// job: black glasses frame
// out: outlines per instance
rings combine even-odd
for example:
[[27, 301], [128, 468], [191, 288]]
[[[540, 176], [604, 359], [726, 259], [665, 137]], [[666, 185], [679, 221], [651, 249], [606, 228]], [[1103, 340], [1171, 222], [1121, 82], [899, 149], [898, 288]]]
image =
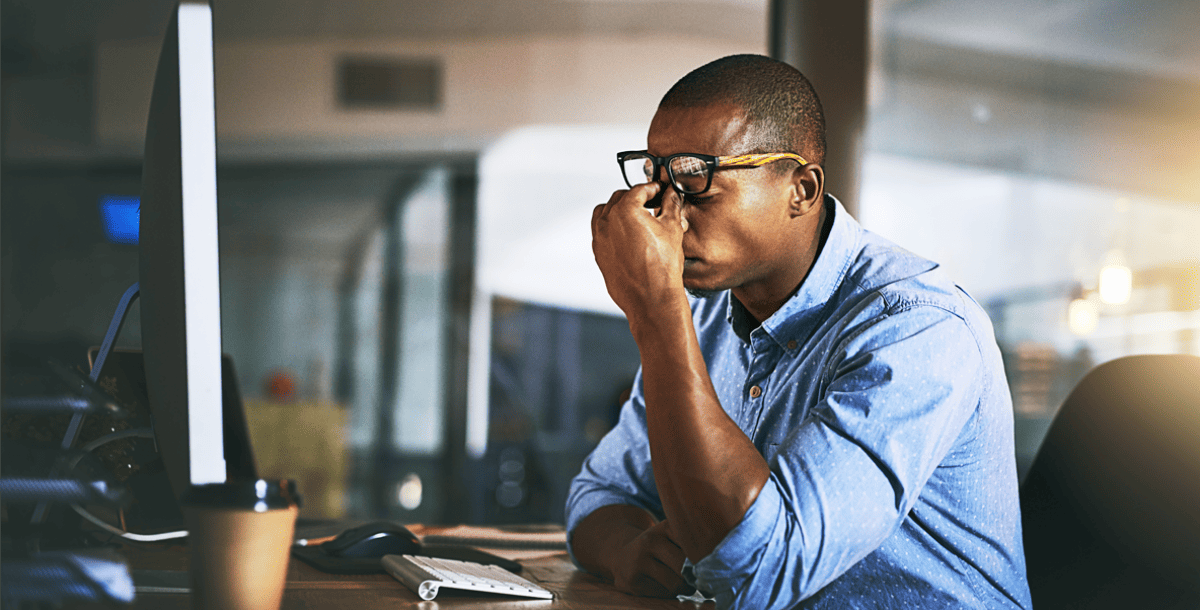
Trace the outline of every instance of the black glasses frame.
[[[644, 158], [652, 161], [652, 177], [657, 178], [660, 168], [666, 168], [672, 188], [682, 195], [697, 195], [706, 192], [711, 186], [713, 174], [718, 165], [718, 157], [697, 153], [679, 153], [663, 157], [658, 157], [650, 154], [646, 151], [626, 151], [617, 153], [617, 160], [624, 180], [629, 188], [633, 188], [636, 184], [631, 184], [625, 172], [624, 163], [631, 158]], [[696, 191], [686, 191], [675, 177], [671, 164], [672, 160], [680, 157], [691, 157], [705, 162], [706, 171], [706, 180], [704, 188]]]

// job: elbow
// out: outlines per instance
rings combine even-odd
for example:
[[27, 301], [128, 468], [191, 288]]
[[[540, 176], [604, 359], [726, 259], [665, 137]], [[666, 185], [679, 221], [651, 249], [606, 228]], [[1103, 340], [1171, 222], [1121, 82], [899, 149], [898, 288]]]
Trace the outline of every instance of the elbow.
[[765, 469], [761, 476], [738, 489], [721, 489], [704, 480], [695, 481], [685, 487], [701, 493], [681, 498], [677, 505], [686, 508], [682, 515], [667, 515], [675, 529], [677, 542], [692, 561], [697, 562], [711, 554], [744, 519], [769, 480], [769, 470]]

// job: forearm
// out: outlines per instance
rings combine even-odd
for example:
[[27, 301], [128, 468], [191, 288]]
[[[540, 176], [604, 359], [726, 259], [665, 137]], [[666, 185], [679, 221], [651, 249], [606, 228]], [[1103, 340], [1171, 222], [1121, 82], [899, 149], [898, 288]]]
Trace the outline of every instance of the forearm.
[[613, 580], [614, 563], [619, 556], [619, 550], [631, 540], [656, 523], [656, 519], [647, 511], [636, 506], [616, 504], [600, 507], [585, 517], [571, 533], [572, 550], [577, 561], [588, 571], [608, 579]]
[[723, 410], [713, 388], [694, 330], [686, 297], [680, 294], [678, 299], [666, 304], [653, 318], [631, 318], [631, 328], [641, 352], [648, 433], [655, 479], [664, 511], [673, 527], [680, 545], [692, 561], [698, 561], [709, 554], [740, 521], [769, 476], [768, 466], [746, 435]]
[[655, 482], [674, 541], [693, 562], [704, 558], [737, 525], [768, 477], [768, 466], [741, 429], [726, 415], [716, 395], [696, 337], [683, 282], [685, 261], [682, 243], [688, 224], [681, 211], [682, 199], [674, 190], [664, 191], [658, 213], [648, 214], [644, 205], [665, 188], [660, 182], [652, 182], [614, 193], [607, 204], [594, 208], [592, 220], [593, 251], [612, 299], [625, 312], [641, 356], [647, 433]]

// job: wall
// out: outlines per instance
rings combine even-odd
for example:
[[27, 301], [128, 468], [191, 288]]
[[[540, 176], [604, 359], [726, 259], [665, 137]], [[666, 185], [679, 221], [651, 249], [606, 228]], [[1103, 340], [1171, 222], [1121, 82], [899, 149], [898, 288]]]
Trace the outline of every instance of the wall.
[[[565, 37], [548, 35], [480, 40], [448, 39], [311, 41], [285, 40], [219, 43], [215, 52], [218, 132], [224, 155], [276, 156], [284, 154], [366, 155], [383, 152], [478, 150], [502, 134], [522, 125], [556, 123], [647, 125], [660, 98], [670, 84], [692, 68], [729, 53], [765, 51], [754, 44], [679, 36]], [[444, 67], [444, 107], [438, 112], [351, 110], [337, 107], [335, 70], [342, 55], [438, 58]], [[97, 51], [95, 132], [97, 144], [104, 150], [128, 151], [140, 148], [158, 44], [154, 41], [102, 43]]]

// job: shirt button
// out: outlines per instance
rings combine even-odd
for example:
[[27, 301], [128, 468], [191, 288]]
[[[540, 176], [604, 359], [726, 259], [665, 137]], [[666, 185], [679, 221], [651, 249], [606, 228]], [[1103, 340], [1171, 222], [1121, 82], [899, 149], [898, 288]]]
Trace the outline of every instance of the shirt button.
[[762, 391], [760, 387], [756, 385], [757, 386], [753, 386], [750, 390], [750, 394], [751, 398], [757, 398], [762, 395]]
[[790, 340], [787, 344], [787, 349], [792, 350], [796, 349], [798, 343], [794, 340]]

